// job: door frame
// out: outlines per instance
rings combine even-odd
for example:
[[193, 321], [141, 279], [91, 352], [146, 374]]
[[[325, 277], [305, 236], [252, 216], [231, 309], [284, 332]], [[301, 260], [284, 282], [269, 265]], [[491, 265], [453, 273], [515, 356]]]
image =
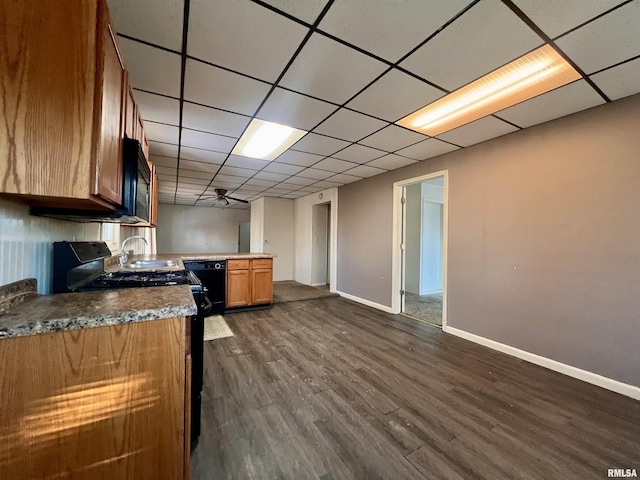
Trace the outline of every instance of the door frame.
[[443, 297], [442, 330], [446, 329], [447, 321], [448, 289], [448, 226], [449, 186], [448, 169], [395, 182], [393, 186], [393, 219], [392, 224], [393, 228], [392, 249], [392, 313], [397, 314], [401, 313], [402, 301], [401, 294], [404, 256], [401, 251], [401, 245], [404, 239], [404, 210], [401, 200], [404, 187], [438, 177], [444, 177], [443, 235]]

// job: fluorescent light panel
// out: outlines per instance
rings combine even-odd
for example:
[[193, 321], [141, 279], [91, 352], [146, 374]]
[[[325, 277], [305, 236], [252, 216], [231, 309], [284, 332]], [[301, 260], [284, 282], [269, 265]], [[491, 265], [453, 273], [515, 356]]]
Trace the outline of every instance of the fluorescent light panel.
[[435, 136], [557, 88], [581, 78], [580, 74], [549, 45], [545, 45], [537, 49], [443, 97], [436, 101], [398, 121], [397, 124], [424, 134]]
[[267, 160], [272, 160], [276, 158], [305, 135], [307, 131], [297, 129], [287, 126], [257, 119], [253, 119], [231, 153], [236, 155]]

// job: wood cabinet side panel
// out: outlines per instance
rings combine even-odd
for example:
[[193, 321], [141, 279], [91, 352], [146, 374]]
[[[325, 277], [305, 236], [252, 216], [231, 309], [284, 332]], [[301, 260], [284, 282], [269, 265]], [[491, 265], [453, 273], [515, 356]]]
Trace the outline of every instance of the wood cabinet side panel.
[[0, 422], [0, 477], [17, 480], [39, 478], [111, 479], [116, 478], [157, 479], [181, 479], [184, 473], [185, 397], [185, 318], [167, 319], [0, 340], [0, 358], [4, 367], [0, 370], [0, 397], [3, 410]]
[[51, 0], [49, 8], [43, 8], [41, 2], [23, 1], [0, 1], [0, 114], [0, 192], [29, 195], [77, 198], [89, 198], [92, 177], [91, 162], [93, 151], [93, 127], [96, 62], [96, 2], [71, 2], [60, 0]]

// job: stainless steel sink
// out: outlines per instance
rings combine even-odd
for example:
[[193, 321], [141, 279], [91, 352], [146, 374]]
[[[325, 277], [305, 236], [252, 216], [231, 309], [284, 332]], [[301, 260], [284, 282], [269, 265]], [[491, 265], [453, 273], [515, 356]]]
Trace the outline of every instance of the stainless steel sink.
[[170, 268], [178, 266], [177, 262], [173, 260], [137, 260], [125, 264], [123, 268], [136, 269], [142, 269], [165, 268]]

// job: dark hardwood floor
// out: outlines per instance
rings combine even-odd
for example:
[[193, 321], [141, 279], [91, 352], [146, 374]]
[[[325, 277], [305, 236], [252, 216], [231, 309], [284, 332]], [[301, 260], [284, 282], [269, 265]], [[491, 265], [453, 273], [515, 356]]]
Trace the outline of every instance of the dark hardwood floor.
[[386, 314], [339, 297], [278, 304], [271, 309], [224, 316], [236, 336], [205, 343], [205, 384], [201, 438], [192, 458], [192, 479], [493, 479], [604, 479], [609, 468], [640, 468], [640, 406], [639, 402], [466, 341], [407, 318]]

